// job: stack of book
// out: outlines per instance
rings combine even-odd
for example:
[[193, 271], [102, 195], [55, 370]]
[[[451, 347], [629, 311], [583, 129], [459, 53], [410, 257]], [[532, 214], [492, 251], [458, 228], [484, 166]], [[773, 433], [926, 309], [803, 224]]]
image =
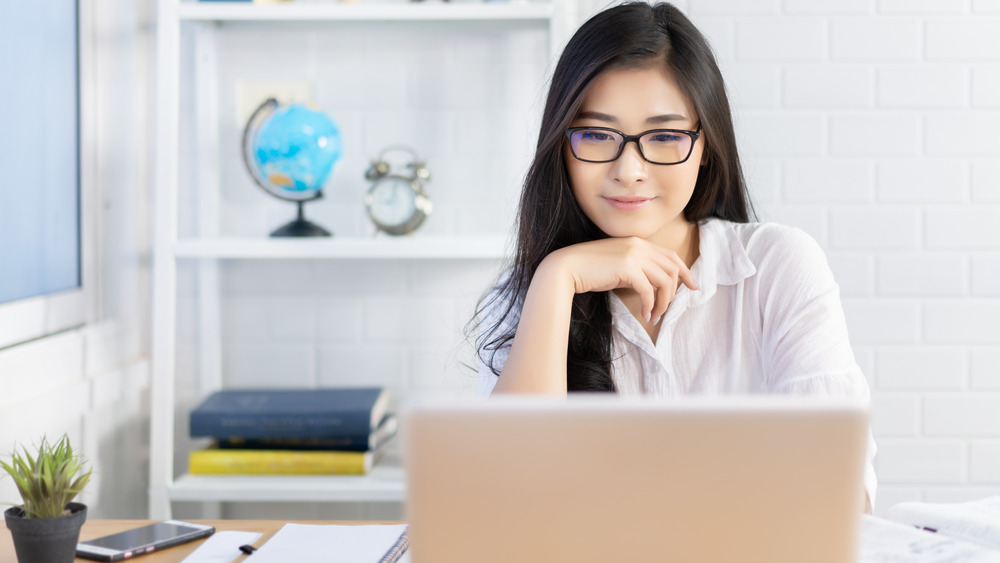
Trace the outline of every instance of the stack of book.
[[382, 387], [356, 388], [262, 389], [223, 390], [212, 394], [190, 413], [190, 435], [195, 438], [209, 437], [214, 439], [213, 446], [189, 453], [189, 470], [191, 474], [252, 474], [307, 475], [326, 474], [361, 475], [369, 473], [383, 450], [386, 442], [396, 434], [397, 426], [396, 417], [388, 412], [388, 394]]

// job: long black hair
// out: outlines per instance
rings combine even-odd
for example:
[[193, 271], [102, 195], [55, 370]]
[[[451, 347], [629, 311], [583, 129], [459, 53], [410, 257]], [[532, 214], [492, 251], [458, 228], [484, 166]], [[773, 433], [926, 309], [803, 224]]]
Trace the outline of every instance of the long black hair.
[[[551, 252], [570, 245], [608, 237], [583, 212], [574, 197], [564, 161], [564, 132], [576, 117], [594, 78], [611, 69], [648, 68], [663, 65], [672, 75], [693, 106], [703, 128], [704, 158], [691, 199], [683, 211], [686, 220], [693, 222], [712, 216], [736, 222], [748, 222], [752, 212], [738, 155], [730, 108], [722, 77], [708, 41], [684, 15], [671, 4], [633, 2], [606, 9], [583, 24], [568, 43], [554, 71], [542, 118], [535, 156], [525, 180], [519, 206], [516, 248], [512, 265], [496, 286], [480, 300], [468, 332], [478, 335], [478, 356], [498, 376], [500, 371], [494, 362], [497, 351], [510, 346], [527, 289], [538, 265]], [[574, 295], [571, 317], [567, 361], [567, 383], [569, 391], [616, 391], [611, 375], [612, 355], [612, 326], [607, 291]]]

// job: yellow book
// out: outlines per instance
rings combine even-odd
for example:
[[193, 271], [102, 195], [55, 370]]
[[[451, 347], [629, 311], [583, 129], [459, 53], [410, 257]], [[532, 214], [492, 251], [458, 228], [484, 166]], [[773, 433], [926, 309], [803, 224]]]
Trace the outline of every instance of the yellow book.
[[361, 475], [369, 473], [379, 452], [334, 451], [326, 450], [317, 451], [287, 450], [265, 450], [255, 449], [249, 450], [208, 448], [191, 452], [189, 456], [189, 472], [195, 474], [310, 475]]

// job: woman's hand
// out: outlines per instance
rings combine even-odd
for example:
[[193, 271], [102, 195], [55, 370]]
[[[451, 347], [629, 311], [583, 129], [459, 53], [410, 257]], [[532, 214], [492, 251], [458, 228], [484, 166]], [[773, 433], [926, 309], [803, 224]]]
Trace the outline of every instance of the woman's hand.
[[613, 238], [577, 244], [550, 253], [537, 268], [526, 294], [514, 339], [494, 393], [512, 392], [563, 395], [567, 392], [567, 367], [568, 339], [573, 296], [580, 293], [628, 288], [636, 291], [641, 301], [641, 313], [645, 318], [658, 320], [665, 312], [681, 281], [691, 289], [698, 289], [688, 268], [677, 253], [640, 238]]
[[553, 252], [543, 260], [538, 269], [555, 269], [559, 277], [566, 276], [571, 282], [575, 293], [612, 290], [622, 288], [630, 288], [638, 294], [641, 305], [641, 316], [649, 322], [657, 322], [667, 309], [681, 282], [694, 291], [698, 289], [689, 269], [677, 253], [638, 237], [604, 239], [572, 245]]

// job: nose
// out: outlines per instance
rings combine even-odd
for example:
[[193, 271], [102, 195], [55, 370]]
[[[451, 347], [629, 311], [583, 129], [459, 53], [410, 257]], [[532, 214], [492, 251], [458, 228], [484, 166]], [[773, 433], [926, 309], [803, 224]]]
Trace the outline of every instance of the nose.
[[648, 176], [647, 163], [640, 153], [638, 143], [634, 141], [626, 143], [619, 158], [613, 162], [612, 172], [615, 181], [627, 186], [646, 180]]

